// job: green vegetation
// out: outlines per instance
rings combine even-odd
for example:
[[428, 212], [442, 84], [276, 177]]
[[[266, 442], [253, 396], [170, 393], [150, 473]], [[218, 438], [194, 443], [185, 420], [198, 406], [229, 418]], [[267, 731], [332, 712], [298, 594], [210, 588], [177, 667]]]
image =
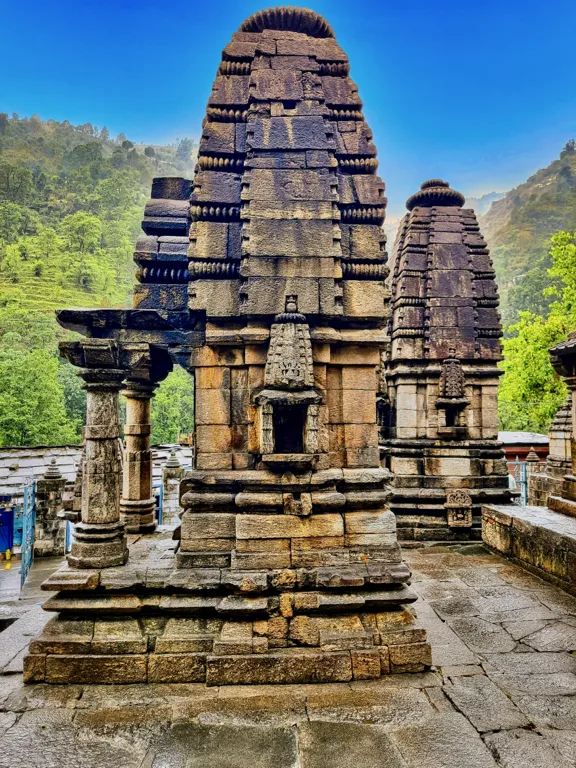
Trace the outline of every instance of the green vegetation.
[[499, 412], [502, 429], [545, 432], [567, 394], [565, 384], [556, 376], [550, 363], [548, 351], [550, 347], [566, 338], [568, 333], [576, 328], [576, 233], [558, 232], [552, 239], [552, 246], [549, 252], [551, 266], [547, 271], [549, 285], [544, 291], [543, 300], [549, 303], [544, 315], [533, 312], [521, 312], [519, 321], [508, 328], [509, 338], [504, 341], [504, 360], [502, 367], [504, 371], [499, 392]]
[[[134, 269], [132, 253], [153, 176], [193, 175], [194, 142], [186, 138], [171, 146], [136, 146], [121, 133], [114, 141], [106, 128], [42, 120], [35, 116], [23, 119], [0, 113], [0, 445], [80, 442], [86, 402], [80, 381], [69, 364], [58, 357], [57, 344], [68, 335], [56, 325], [53, 310], [59, 307], [129, 306]], [[553, 375], [547, 349], [576, 327], [576, 233], [576, 193], [576, 142], [570, 141], [558, 159], [492, 205], [480, 224], [490, 243], [502, 296], [502, 309], [506, 332], [500, 404], [501, 428], [545, 431], [565, 396], [565, 385]], [[154, 442], [170, 442], [193, 429], [193, 388], [188, 373], [176, 369], [161, 386], [152, 402]]]
[[506, 327], [518, 322], [521, 312], [527, 308], [539, 315], [546, 315], [552, 299], [545, 291], [550, 285], [560, 286], [557, 277], [548, 272], [552, 265], [550, 254], [550, 239], [558, 231], [576, 231], [576, 142], [572, 140], [566, 144], [559, 157], [546, 168], [540, 170], [521, 185], [508, 193], [503, 199], [493, 202], [489, 210], [480, 220], [480, 226], [489, 243], [499, 286], [503, 322]]
[[[59, 307], [92, 307], [129, 306], [134, 269], [132, 256], [134, 242], [139, 233], [144, 206], [153, 176], [181, 175], [190, 177], [193, 172], [193, 141], [184, 139], [173, 146], [140, 147], [127, 140], [122, 133], [113, 141], [106, 127], [101, 130], [89, 124], [80, 125], [0, 114], [0, 445], [80, 442], [85, 400], [79, 382], [70, 365], [58, 357], [57, 343], [67, 335], [55, 322], [53, 311]], [[182, 391], [184, 378], [178, 374], [171, 374], [153, 402], [153, 410], [161, 409], [162, 417], [154, 437], [160, 441], [172, 441], [177, 437], [179, 417], [187, 432], [192, 412], [189, 400]], [[165, 391], [173, 391], [171, 410], [162, 405]], [[183, 410], [177, 413], [175, 403], [180, 403]]]

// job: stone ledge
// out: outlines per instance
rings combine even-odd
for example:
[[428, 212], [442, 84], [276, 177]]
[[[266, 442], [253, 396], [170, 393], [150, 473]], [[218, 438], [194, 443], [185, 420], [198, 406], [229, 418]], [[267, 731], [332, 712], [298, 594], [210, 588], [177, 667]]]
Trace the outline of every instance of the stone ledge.
[[506, 505], [484, 505], [482, 509], [483, 540], [489, 547], [508, 557], [542, 578], [571, 593], [576, 595], [576, 520], [553, 511], [546, 507]]

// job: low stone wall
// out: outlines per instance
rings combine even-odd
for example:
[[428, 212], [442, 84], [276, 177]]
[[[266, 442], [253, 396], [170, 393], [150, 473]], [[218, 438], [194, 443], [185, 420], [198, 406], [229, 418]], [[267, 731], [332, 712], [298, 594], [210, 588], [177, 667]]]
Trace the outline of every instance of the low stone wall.
[[491, 548], [520, 564], [535, 574], [576, 595], [576, 520], [554, 512], [545, 507], [505, 505], [507, 506], [487, 505], [482, 508], [482, 518], [483, 540]]

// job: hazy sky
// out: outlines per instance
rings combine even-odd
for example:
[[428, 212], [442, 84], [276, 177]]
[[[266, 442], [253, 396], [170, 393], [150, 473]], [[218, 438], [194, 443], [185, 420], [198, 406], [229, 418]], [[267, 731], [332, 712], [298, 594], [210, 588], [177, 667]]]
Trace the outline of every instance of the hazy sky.
[[[406, 199], [425, 179], [441, 176], [468, 195], [509, 189], [555, 158], [568, 139], [576, 136], [576, 57], [574, 50], [576, 3], [570, 0], [459, 0], [314, 0], [305, 3], [326, 17], [351, 60], [351, 76], [357, 83], [379, 153], [381, 175], [387, 184], [390, 214], [401, 214]], [[0, 0], [0, 18], [3, 26], [0, 74], [0, 111], [107, 126], [113, 135], [123, 131], [132, 141], [161, 143], [185, 136], [197, 138], [221, 51], [245, 17], [269, 4], [264, 0], [169, 0], [51, 0]]]

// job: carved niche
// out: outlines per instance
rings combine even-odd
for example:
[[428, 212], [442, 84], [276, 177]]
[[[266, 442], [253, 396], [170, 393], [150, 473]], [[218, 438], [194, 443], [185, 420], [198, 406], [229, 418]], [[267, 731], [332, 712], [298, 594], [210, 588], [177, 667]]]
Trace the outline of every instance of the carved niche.
[[314, 388], [313, 360], [309, 326], [305, 316], [298, 312], [297, 296], [290, 295], [286, 297], [285, 312], [275, 316], [271, 329], [270, 340], [265, 369], [264, 388], [254, 399], [260, 407], [261, 433], [261, 450], [265, 461], [276, 463], [281, 462], [281, 456], [290, 455], [315, 454], [318, 449], [318, 420], [320, 396]]

